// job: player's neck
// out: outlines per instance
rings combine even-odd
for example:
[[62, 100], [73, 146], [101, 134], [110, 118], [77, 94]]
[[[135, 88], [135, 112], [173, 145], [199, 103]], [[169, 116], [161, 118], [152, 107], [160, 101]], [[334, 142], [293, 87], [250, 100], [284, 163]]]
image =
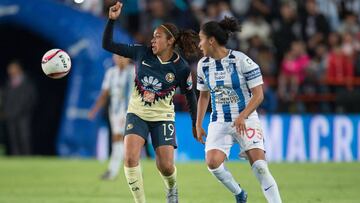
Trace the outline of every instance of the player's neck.
[[223, 47], [218, 47], [220, 48], [215, 49], [212, 55], [212, 58], [216, 59], [214, 60], [219, 60], [226, 57], [229, 53], [229, 50], [227, 48]]
[[166, 51], [164, 52], [159, 55], [158, 54], [159, 60], [160, 58], [162, 62], [166, 62], [169, 61], [172, 57], [174, 53], [172, 52], [174, 51]]

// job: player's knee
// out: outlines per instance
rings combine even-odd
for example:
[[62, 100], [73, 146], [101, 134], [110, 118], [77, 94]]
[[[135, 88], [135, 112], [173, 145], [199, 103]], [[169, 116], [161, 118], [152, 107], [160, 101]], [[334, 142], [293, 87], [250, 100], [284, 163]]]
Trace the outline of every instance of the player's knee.
[[222, 161], [217, 159], [214, 157], [207, 157], [206, 159], [206, 163], [209, 169], [215, 169], [219, 167], [222, 163]]
[[139, 165], [139, 160], [133, 156], [131, 156], [125, 155], [124, 160], [124, 165], [127, 167], [135, 167]]
[[162, 161], [157, 164], [158, 169], [163, 175], [168, 176], [172, 175], [172, 174], [174, 171], [174, 164], [172, 162], [168, 161]]

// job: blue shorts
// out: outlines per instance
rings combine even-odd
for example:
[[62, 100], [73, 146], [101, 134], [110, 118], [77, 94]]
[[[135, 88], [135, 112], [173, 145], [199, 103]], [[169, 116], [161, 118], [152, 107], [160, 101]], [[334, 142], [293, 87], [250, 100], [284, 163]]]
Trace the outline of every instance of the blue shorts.
[[160, 146], [169, 145], [173, 146], [175, 149], [177, 148], [175, 128], [174, 121], [145, 121], [135, 114], [129, 112], [126, 117], [125, 136], [131, 134], [135, 134], [140, 136], [147, 142], [149, 134], [150, 133], [152, 144], [154, 149]]

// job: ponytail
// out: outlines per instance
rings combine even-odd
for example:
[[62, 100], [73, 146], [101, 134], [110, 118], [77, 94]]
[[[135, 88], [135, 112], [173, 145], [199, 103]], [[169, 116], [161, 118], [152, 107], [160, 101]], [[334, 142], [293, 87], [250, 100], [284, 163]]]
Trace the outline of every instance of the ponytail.
[[239, 22], [233, 17], [226, 17], [221, 21], [220, 22], [212, 21], [205, 23], [201, 28], [201, 29], [205, 34], [208, 37], [214, 37], [219, 44], [220, 45], [225, 46], [230, 36], [233, 32], [240, 32], [241, 28]]
[[166, 23], [161, 25], [162, 28], [166, 31], [168, 39], [172, 37], [176, 39], [174, 44], [175, 48], [179, 50], [184, 56], [187, 60], [192, 59], [197, 57], [200, 55], [200, 51], [198, 48], [199, 38], [198, 34], [194, 31], [189, 29], [189, 30], [180, 31], [174, 24], [170, 23]]
[[195, 58], [199, 56], [200, 52], [198, 48], [199, 38], [198, 34], [194, 31], [189, 29], [190, 30], [181, 31], [179, 34], [178, 38], [177, 38], [175, 43], [184, 55], [186, 59], [190, 59]]

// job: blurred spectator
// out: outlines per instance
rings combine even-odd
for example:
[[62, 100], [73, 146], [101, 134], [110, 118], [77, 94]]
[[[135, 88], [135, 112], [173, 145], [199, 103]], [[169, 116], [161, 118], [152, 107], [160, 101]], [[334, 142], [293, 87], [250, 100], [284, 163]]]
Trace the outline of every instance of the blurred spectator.
[[281, 5], [280, 12], [280, 17], [276, 19], [272, 22], [273, 32], [273, 39], [274, 45], [276, 49], [276, 63], [280, 63], [283, 58], [285, 52], [287, 52], [292, 42], [301, 37], [300, 31], [301, 31], [300, 23], [297, 20], [297, 15], [296, 4], [292, 2], [286, 2]]
[[344, 19], [347, 13], [351, 12], [352, 13], [360, 13], [360, 1], [358, 0], [336, 0], [337, 5], [341, 19]]
[[249, 16], [257, 16], [259, 15], [263, 17], [269, 22], [271, 22], [271, 21], [278, 9], [279, 1], [277, 0], [251, 0], [250, 3], [250, 7], [248, 13]]
[[302, 14], [301, 18], [302, 32], [303, 39], [307, 42], [307, 47], [309, 52], [310, 50], [310, 54], [311, 56], [314, 52], [315, 48], [318, 44], [325, 42], [330, 31], [330, 29], [327, 21], [325, 17], [318, 10], [315, 0], [307, 0], [305, 6], [306, 12]]
[[309, 64], [310, 59], [306, 52], [305, 48], [305, 44], [301, 41], [296, 41], [291, 44], [291, 49], [285, 56], [283, 61], [281, 65], [281, 72], [279, 78], [278, 87], [278, 91], [279, 99], [286, 105], [290, 104], [295, 101], [295, 97], [299, 92], [300, 86], [304, 80], [305, 76], [305, 71]]
[[244, 21], [242, 26], [242, 30], [239, 34], [238, 32], [238, 37], [240, 40], [241, 44], [241, 49], [245, 50], [249, 48], [249, 44], [247, 43], [249, 39], [255, 36], [258, 36], [263, 43], [264, 41], [264, 44], [270, 44], [270, 34], [271, 30], [270, 26], [261, 16], [257, 15], [250, 15], [248, 19]]
[[270, 113], [274, 113], [276, 112], [278, 107], [278, 103], [276, 94], [271, 87], [267, 85], [267, 82], [265, 78], [263, 87], [264, 93], [264, 99], [260, 106], [259, 106], [258, 110], [260, 114]]
[[9, 147], [9, 151], [11, 155], [29, 155], [31, 152], [31, 122], [33, 109], [36, 101], [36, 91], [33, 84], [25, 74], [22, 65], [17, 61], [13, 61], [8, 65], [7, 70], [9, 78], [8, 82], [5, 88], [4, 97], [4, 110], [5, 116], [8, 135]]
[[[302, 93], [306, 95], [313, 95], [324, 94], [329, 93], [329, 89], [324, 82], [326, 78], [326, 72], [328, 56], [328, 50], [325, 44], [321, 44], [315, 48], [315, 55], [312, 59], [306, 71], [306, 76], [304, 82], [302, 86]], [[317, 112], [321, 109], [321, 112], [330, 112], [330, 106], [327, 101], [322, 101], [319, 106], [317, 102], [308, 102], [306, 105], [306, 110], [312, 112]]]
[[343, 45], [339, 44], [336, 46], [332, 47], [332, 49], [330, 52], [328, 60], [327, 75], [327, 80], [332, 83], [336, 83], [343, 84], [350, 81], [354, 75], [354, 63], [353, 65], [354, 57], [354, 48], [352, 45], [353, 42], [350, 34], [344, 34], [343, 39], [344, 43]]
[[140, 20], [139, 29], [142, 35], [146, 33], [151, 33], [144, 37], [147, 37], [142, 41], [149, 42], [152, 36], [152, 30], [161, 24], [165, 22], [172, 22], [171, 16], [169, 14], [170, 6], [168, 1], [164, 0], [156, 0], [152, 1], [148, 1], [146, 5], [147, 6], [145, 12], [141, 13]]
[[239, 19], [243, 19], [247, 13], [250, 6], [250, 4], [251, 0], [240, 0], [242, 1], [236, 0], [230, 0], [230, 4], [233, 11], [236, 17], [237, 16]]
[[196, 4], [192, 6], [193, 12], [194, 12], [197, 19], [200, 23], [201, 25], [209, 21], [217, 21], [219, 18], [219, 12], [218, 1], [214, 0], [208, 0], [204, 6], [203, 8], [198, 8]]
[[263, 46], [259, 48], [259, 50], [258, 55], [256, 60], [260, 67], [261, 67], [262, 73], [264, 76], [265, 77], [274, 77], [276, 73], [277, 69], [277, 68], [274, 55], [273, 56], [273, 52], [270, 47], [264, 46]]
[[322, 13], [327, 19], [330, 25], [331, 29], [331, 31], [336, 31], [338, 28], [340, 24], [340, 22], [337, 4], [336, 5], [336, 0], [316, 0], [317, 5], [320, 13]]
[[221, 2], [220, 0], [218, 4], [219, 14], [219, 20], [221, 20], [225, 18], [226, 16], [229, 17], [234, 17], [234, 15], [231, 10], [230, 7], [229, 2], [225, 0], [221, 0]]
[[360, 27], [358, 23], [358, 20], [356, 14], [352, 13], [348, 13], [344, 18], [344, 20], [338, 28], [338, 32], [343, 34], [345, 33], [349, 33], [353, 35], [355, 35], [359, 33], [360, 31]]

